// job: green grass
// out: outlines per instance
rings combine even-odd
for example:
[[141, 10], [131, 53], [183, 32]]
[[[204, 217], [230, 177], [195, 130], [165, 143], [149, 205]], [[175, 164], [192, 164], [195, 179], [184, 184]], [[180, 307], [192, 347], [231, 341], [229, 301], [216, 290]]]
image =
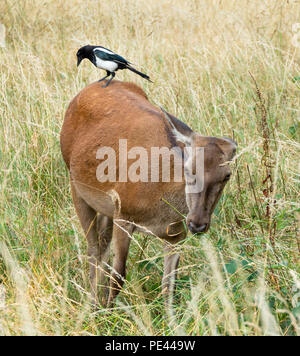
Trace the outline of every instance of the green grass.
[[[292, 24], [299, 22], [299, 6], [294, 2], [279, 1], [263, 4], [259, 1], [174, 1], [170, 2], [150, 1], [52, 1], [29, 0], [22, 2], [7, 0], [0, 3], [0, 22], [7, 28], [6, 48], [0, 48], [0, 284], [0, 335], [42, 334], [51, 335], [175, 335], [300, 335], [300, 270], [299, 139], [300, 75], [299, 61], [300, 49], [292, 46]], [[114, 309], [92, 312], [89, 301], [86, 243], [71, 200], [68, 174], [60, 153], [59, 134], [68, 102], [85, 86], [98, 78], [100, 73], [86, 61], [78, 71], [75, 56], [77, 48], [88, 43], [104, 45], [138, 64], [156, 82], [151, 85], [131, 73], [118, 73], [118, 79], [134, 81], [142, 86], [153, 103], [162, 105], [203, 135], [234, 137], [239, 146], [232, 177], [216, 209], [210, 231], [202, 237], [189, 236], [179, 247], [181, 256], [176, 293], [171, 318], [166, 318], [160, 286], [163, 264], [163, 254], [160, 241], [151, 237], [134, 236], [143, 249], [132, 242], [127, 268], [127, 281]], [[259, 100], [251, 73], [264, 100]], [[269, 180], [263, 183], [269, 172], [272, 178], [272, 189]]]

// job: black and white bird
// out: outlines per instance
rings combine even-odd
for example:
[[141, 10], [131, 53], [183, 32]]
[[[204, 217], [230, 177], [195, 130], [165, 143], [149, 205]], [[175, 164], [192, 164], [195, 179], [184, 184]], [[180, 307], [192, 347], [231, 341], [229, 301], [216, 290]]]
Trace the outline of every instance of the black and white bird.
[[90, 60], [97, 68], [101, 69], [106, 70], [107, 74], [106, 76], [99, 80], [99, 82], [111, 76], [111, 77], [104, 86], [106, 88], [114, 77], [117, 70], [128, 69], [133, 72], [150, 81], [151, 81], [148, 75], [140, 72], [131, 66], [131, 63], [121, 56], [117, 54], [106, 48], [99, 46], [86, 45], [78, 50], [77, 55], [77, 66], [79, 66], [82, 60], [86, 58]]

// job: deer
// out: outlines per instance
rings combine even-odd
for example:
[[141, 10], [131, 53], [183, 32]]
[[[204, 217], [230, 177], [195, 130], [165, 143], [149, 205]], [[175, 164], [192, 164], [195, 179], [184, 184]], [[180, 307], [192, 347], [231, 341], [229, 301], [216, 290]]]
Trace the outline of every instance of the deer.
[[[164, 269], [162, 281], [162, 291], [168, 301], [174, 293], [174, 285], [180, 257], [176, 247], [190, 232], [196, 236], [207, 232], [210, 226], [212, 214], [231, 175], [230, 162], [234, 156], [238, 145], [233, 139], [203, 136], [193, 131], [190, 127], [162, 108], [156, 106], [149, 101], [143, 89], [133, 83], [114, 81], [107, 88], [103, 88], [98, 82], [88, 85], [70, 102], [65, 115], [60, 137], [62, 155], [70, 174], [71, 193], [74, 206], [87, 240], [90, 288], [93, 305], [112, 306], [123, 285], [126, 275], [126, 262], [133, 233], [157, 237], [164, 243]], [[182, 150], [188, 149], [187, 157], [178, 162], [183, 171], [183, 178], [175, 180], [172, 174], [169, 181], [163, 181], [161, 163], [156, 167], [158, 172], [155, 181], [120, 179], [112, 180], [104, 179], [105, 170], [99, 173], [99, 164], [104, 162], [105, 155], [98, 150], [105, 147], [116, 152], [116, 159], [110, 160], [117, 165], [113, 173], [118, 175], [123, 167], [134, 161], [134, 155], [124, 163], [120, 162], [122, 154], [120, 147], [120, 139], [126, 140], [127, 148], [142, 147], [145, 152], [149, 153], [153, 147], [172, 149], [178, 147], [171, 158], [170, 169], [174, 173], [175, 165], [175, 156], [182, 157]], [[199, 172], [195, 171], [197, 156], [192, 153], [197, 149], [203, 150], [203, 169]], [[197, 174], [201, 176], [202, 188], [194, 191], [188, 189]], [[113, 252], [113, 264], [109, 264], [111, 245]]]

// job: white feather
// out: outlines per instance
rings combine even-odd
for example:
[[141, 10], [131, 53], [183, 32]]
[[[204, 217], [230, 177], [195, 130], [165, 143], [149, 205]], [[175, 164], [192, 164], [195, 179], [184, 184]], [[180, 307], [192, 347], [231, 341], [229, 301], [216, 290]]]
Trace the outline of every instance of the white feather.
[[118, 68], [118, 64], [112, 61], [109, 61], [103, 60], [96, 56], [96, 66], [101, 69], [107, 70], [108, 71], [113, 72]]
[[110, 54], [115, 54], [115, 53], [109, 50], [99, 47], [95, 48], [93, 51], [97, 50]]

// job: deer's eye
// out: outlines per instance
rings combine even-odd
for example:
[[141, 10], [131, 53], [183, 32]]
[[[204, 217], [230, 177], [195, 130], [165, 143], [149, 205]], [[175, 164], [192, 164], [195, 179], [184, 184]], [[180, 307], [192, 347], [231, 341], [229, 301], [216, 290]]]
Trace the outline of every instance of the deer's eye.
[[228, 181], [230, 178], [231, 174], [227, 174], [224, 179], [224, 182]]

